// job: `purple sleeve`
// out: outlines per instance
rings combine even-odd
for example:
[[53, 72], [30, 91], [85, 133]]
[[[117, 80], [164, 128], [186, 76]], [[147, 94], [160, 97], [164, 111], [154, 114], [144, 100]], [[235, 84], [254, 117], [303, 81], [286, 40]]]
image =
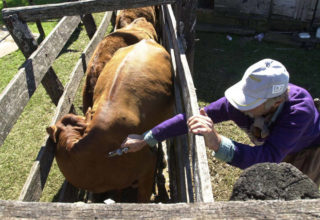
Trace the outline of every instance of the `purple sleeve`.
[[[188, 133], [188, 128], [186, 123], [187, 119], [185, 114], [179, 114], [163, 122], [151, 129], [152, 131], [153, 137], [158, 141], [162, 141], [166, 139]], [[224, 97], [210, 104], [204, 108], [208, 115], [215, 123], [223, 121], [231, 119], [230, 118], [229, 113], [230, 109], [230, 105], [227, 101]]]
[[172, 137], [178, 136], [184, 134], [186, 134], [188, 131], [186, 115], [184, 114], [179, 114], [163, 122], [151, 129], [154, 138], [159, 142]]
[[217, 101], [210, 104], [204, 108], [209, 117], [211, 118], [214, 123], [218, 123], [224, 121], [231, 120], [235, 122], [239, 127], [243, 128], [248, 129], [250, 124], [252, 123], [252, 119], [244, 114], [240, 111], [236, 109], [229, 103], [225, 97], [223, 97], [218, 100]]
[[308, 146], [311, 140], [307, 137], [308, 129], [309, 125], [312, 124], [313, 117], [311, 112], [307, 108], [305, 109], [295, 110], [290, 112], [288, 111], [284, 111], [276, 122], [269, 136], [263, 145], [254, 147], [234, 142], [235, 146], [235, 150], [233, 160], [229, 163], [232, 165], [244, 169], [254, 164], [264, 162], [281, 162], [287, 154], [293, 152], [298, 151]]

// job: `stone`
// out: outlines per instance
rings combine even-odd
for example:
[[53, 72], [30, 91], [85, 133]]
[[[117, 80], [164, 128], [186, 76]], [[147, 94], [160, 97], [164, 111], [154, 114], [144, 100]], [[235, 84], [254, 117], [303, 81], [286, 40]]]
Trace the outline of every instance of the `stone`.
[[316, 184], [307, 176], [291, 164], [287, 163], [261, 163], [252, 166], [243, 171], [233, 188], [232, 194], [229, 200], [235, 201], [258, 200], [287, 200], [310, 199], [320, 198], [319, 190]]

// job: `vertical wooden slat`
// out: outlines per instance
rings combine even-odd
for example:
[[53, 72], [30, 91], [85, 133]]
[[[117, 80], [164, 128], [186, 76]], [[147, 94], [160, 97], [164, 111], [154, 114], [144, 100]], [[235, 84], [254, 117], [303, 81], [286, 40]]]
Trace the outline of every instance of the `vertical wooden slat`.
[[[41, 24], [41, 21], [40, 20], [36, 20], [36, 24], [40, 35], [38, 41], [38, 42], [42, 42], [42, 41], [45, 37], [45, 33]], [[30, 5], [34, 5], [34, 4], [33, 0], [28, 0], [29, 4]]]
[[180, 37], [183, 43], [184, 48], [188, 62], [190, 71], [191, 71], [191, 75], [193, 73], [194, 53], [195, 43], [194, 42], [195, 37], [196, 15], [196, 10], [198, 2], [197, 0], [177, 0], [176, 5], [177, 9], [176, 10], [176, 14], [177, 30]]
[[[174, 139], [174, 145], [170, 146], [169, 152], [171, 153], [170, 156], [171, 169], [170, 170], [174, 176], [173, 178], [176, 184], [173, 188], [176, 198], [176, 202], [193, 202], [193, 187], [192, 182], [190, 162], [189, 157], [189, 153], [187, 140], [187, 136], [183, 135]], [[177, 68], [173, 46], [171, 34], [167, 23], [165, 19], [165, 15], [162, 7], [161, 13], [162, 31], [163, 34], [162, 39], [167, 50], [170, 53], [174, 72], [174, 80], [175, 102], [175, 106], [176, 114], [184, 112], [183, 108], [182, 99], [180, 92], [180, 86], [178, 82]]]
[[[81, 15], [81, 19], [85, 27], [87, 34], [89, 38], [89, 39], [93, 39], [92, 38], [94, 35], [97, 29], [94, 19], [92, 15], [93, 14], [88, 14], [84, 15]], [[70, 2], [75, 2], [79, 0], [66, 0]]]
[[91, 39], [92, 39], [97, 29], [96, 26], [93, 16], [91, 14], [87, 14], [82, 17], [82, 21], [85, 27], [87, 34], [90, 40]]
[[318, 8], [319, 4], [319, 0], [316, 0], [316, 1], [313, 12], [312, 18], [310, 24], [310, 28], [312, 28], [315, 20]]
[[[166, 13], [166, 17], [172, 37], [173, 47], [175, 51], [175, 56], [176, 60], [179, 79], [181, 86], [183, 99], [186, 112], [188, 118], [193, 115], [199, 114], [199, 106], [198, 106], [196, 94], [190, 70], [189, 69], [187, 59], [180, 38], [177, 34], [175, 18], [170, 4], [163, 7]], [[205, 146], [203, 137], [193, 135], [189, 133], [189, 145], [191, 150], [194, 151], [194, 158], [193, 171], [194, 181], [196, 196], [196, 202], [213, 202], [213, 197], [209, 171], [207, 159]]]

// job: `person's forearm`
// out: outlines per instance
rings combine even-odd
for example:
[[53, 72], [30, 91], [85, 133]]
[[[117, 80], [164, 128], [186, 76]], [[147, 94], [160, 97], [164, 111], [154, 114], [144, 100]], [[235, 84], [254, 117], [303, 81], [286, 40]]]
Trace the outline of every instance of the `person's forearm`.
[[205, 142], [207, 147], [210, 149], [214, 150], [216, 152], [218, 151], [221, 143], [221, 138], [219, 134], [218, 134], [215, 130], [210, 133], [204, 135]]
[[187, 121], [185, 114], [179, 114], [159, 124], [153, 128], [151, 130], [154, 138], [159, 142], [169, 138], [188, 133], [188, 129], [186, 121]]

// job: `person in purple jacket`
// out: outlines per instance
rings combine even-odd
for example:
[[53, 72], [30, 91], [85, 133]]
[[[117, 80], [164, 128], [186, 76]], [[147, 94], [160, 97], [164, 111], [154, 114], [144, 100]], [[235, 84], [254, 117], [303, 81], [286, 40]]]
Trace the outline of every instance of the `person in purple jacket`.
[[[152, 147], [163, 140], [190, 132], [203, 135], [206, 146], [214, 151], [215, 157], [239, 168], [244, 169], [256, 163], [269, 162], [286, 162], [291, 163], [307, 175], [319, 186], [320, 180], [320, 121], [319, 113], [310, 94], [304, 89], [289, 82], [289, 75], [286, 69], [280, 62], [270, 59], [264, 59], [252, 65], [246, 70], [242, 79], [225, 91], [225, 96], [200, 110], [200, 115], [195, 115], [187, 119], [185, 114], [179, 114], [163, 122], [141, 135], [132, 134], [127, 137], [120, 147], [128, 147], [128, 152], [135, 152], [148, 145]], [[213, 124], [228, 120], [232, 120], [246, 132], [255, 146], [238, 143], [217, 133]]]

